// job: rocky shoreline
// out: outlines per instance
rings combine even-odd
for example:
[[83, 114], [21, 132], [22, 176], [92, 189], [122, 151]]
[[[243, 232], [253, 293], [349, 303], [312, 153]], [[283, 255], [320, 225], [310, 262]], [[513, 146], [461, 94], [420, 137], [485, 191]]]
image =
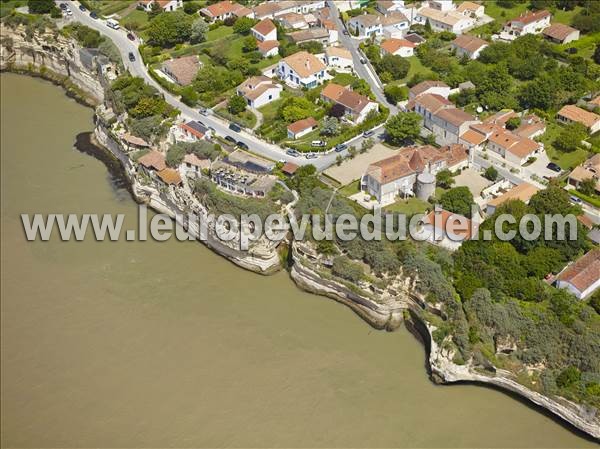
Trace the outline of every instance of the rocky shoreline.
[[[434, 328], [420, 318], [418, 313], [410, 313], [422, 309], [424, 305], [417, 296], [406, 292], [395, 308], [384, 305], [358, 294], [335, 280], [323, 279], [318, 273], [301, 263], [292, 243], [292, 264], [289, 275], [299, 287], [309, 292], [329, 297], [347, 306], [376, 329], [395, 330], [405, 321], [408, 328], [417, 333], [428, 349], [429, 355], [428, 360], [432, 381], [440, 383], [470, 382], [492, 386], [518, 395], [558, 417], [587, 436], [600, 440], [600, 418], [597, 413], [589, 411], [578, 405], [561, 398], [553, 399], [529, 389], [513, 380], [508, 372], [497, 371], [495, 376], [487, 376], [474, 371], [470, 366], [453, 364], [452, 358], [437, 345], [431, 336]], [[92, 138], [77, 137], [78, 147], [112, 166], [111, 171], [120, 166], [123, 174], [123, 179], [128, 179], [131, 195], [137, 202], [146, 204], [158, 212], [167, 214], [173, 218], [185, 212], [177, 205], [177, 198], [172, 198], [138, 182], [134, 175], [133, 167], [126, 163], [127, 155], [98, 123]], [[40, 64], [40, 59], [34, 57], [25, 64], [9, 63], [3, 58], [0, 69], [44, 78], [64, 87], [68, 95], [85, 105], [92, 106], [103, 101], [103, 95], [97, 95], [99, 82], [87, 80], [88, 76], [73, 77], [67, 64], [67, 70], [64, 74], [60, 69], [65, 63], [56, 58], [56, 67], [47, 68], [46, 64]], [[282, 265], [276, 246], [271, 253], [255, 254], [239, 251], [224, 244], [213, 234], [209, 233], [209, 238], [203, 242], [211, 249], [242, 268], [261, 274], [271, 274], [281, 269]], [[47, 52], [41, 45], [35, 51]], [[54, 57], [55, 51], [48, 54]], [[23, 51], [22, 58], [27, 57]], [[42, 57], [41, 61], [49, 61]]]

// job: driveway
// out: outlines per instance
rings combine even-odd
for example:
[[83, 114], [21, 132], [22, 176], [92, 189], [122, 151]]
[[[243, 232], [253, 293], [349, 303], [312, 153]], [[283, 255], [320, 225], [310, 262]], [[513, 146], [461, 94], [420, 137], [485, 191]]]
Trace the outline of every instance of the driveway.
[[480, 195], [482, 190], [492, 184], [492, 182], [485, 178], [476, 170], [472, 168], [467, 168], [454, 178], [455, 182], [454, 187], [464, 186], [468, 187], [472, 194], [475, 199]]
[[361, 178], [370, 164], [394, 155], [398, 152], [381, 144], [377, 144], [365, 153], [359, 154], [353, 159], [346, 158], [340, 166], [334, 165], [327, 169], [324, 173], [337, 181], [342, 185], [346, 185], [357, 179]]

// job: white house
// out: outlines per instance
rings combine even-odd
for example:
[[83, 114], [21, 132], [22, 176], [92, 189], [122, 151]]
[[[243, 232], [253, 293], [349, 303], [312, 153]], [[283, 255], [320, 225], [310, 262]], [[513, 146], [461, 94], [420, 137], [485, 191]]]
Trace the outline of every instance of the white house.
[[305, 119], [299, 120], [287, 126], [287, 132], [288, 138], [293, 139], [297, 139], [309, 133], [318, 128], [318, 122], [312, 117], [310, 117]]
[[332, 68], [346, 70], [352, 70], [354, 66], [353, 61], [352, 55], [350, 51], [342, 47], [327, 47], [325, 50], [325, 59], [327, 66]]
[[579, 39], [580, 35], [580, 31], [564, 24], [559, 23], [555, 23], [544, 29], [542, 33], [544, 37], [553, 42], [560, 44], [565, 44]]
[[166, 12], [170, 12], [182, 7], [183, 5], [182, 0], [140, 0], [137, 4], [145, 10], [143, 11], [149, 12], [151, 11], [154, 3], [158, 4], [161, 9]]
[[491, 134], [488, 138], [487, 148], [492, 151], [498, 154], [508, 161], [519, 166], [525, 164], [529, 158], [537, 154], [542, 150], [542, 146], [537, 142], [528, 138], [522, 138], [508, 131], [500, 130]]
[[449, 31], [459, 35], [475, 26], [476, 20], [470, 16], [466, 16], [453, 10], [440, 10], [426, 7], [421, 9], [420, 9], [415, 19], [416, 23], [424, 25], [428, 22], [430, 23], [432, 30], [438, 32]]
[[383, 26], [381, 21], [379, 17], [375, 15], [371, 14], [364, 14], [351, 18], [348, 22], [348, 26], [351, 32], [362, 38], [381, 35], [383, 31]]
[[388, 54], [393, 55], [404, 57], [409, 57], [414, 55], [414, 48], [417, 46], [413, 43], [404, 39], [387, 39], [381, 43], [380, 48], [381, 55], [384, 56]]
[[464, 15], [469, 16], [473, 16], [479, 18], [483, 17], [485, 13], [485, 8], [483, 4], [480, 4], [469, 1], [465, 1], [456, 7], [456, 11]]
[[205, 139], [207, 137], [211, 135], [211, 131], [198, 121], [190, 121], [179, 125], [179, 131], [182, 139], [176, 136], [176, 140], [182, 140], [194, 142]]
[[421, 95], [428, 94], [435, 94], [440, 96], [446, 99], [449, 97], [451, 89], [447, 84], [442, 81], [427, 80], [417, 84], [410, 88], [409, 93], [409, 100], [412, 100]]
[[329, 83], [321, 92], [321, 98], [326, 101], [343, 106], [346, 119], [358, 124], [363, 122], [372, 111], [377, 112], [379, 109], [379, 105], [365, 96], [351, 90], [350, 88], [333, 83]]
[[471, 59], [476, 59], [480, 56], [481, 51], [489, 45], [486, 41], [477, 37], [470, 35], [464, 34], [456, 37], [456, 39], [452, 41], [451, 46], [456, 52], [457, 57], [461, 57], [466, 56]]
[[266, 76], [254, 76], [249, 78], [237, 87], [237, 91], [238, 95], [243, 96], [250, 107], [254, 108], [258, 108], [278, 99], [283, 89], [281, 85], [276, 83]]
[[269, 57], [276, 56], [279, 52], [279, 47], [280, 45], [278, 41], [269, 40], [269, 41], [258, 42], [257, 45], [258, 50], [264, 58]]
[[453, 213], [442, 209], [438, 211], [431, 211], [428, 215], [423, 218], [423, 224], [418, 232], [421, 234], [419, 237], [430, 243], [440, 246], [452, 251], [457, 250], [465, 240], [469, 240], [476, 232], [478, 226], [465, 216]]
[[501, 36], [504, 39], [511, 40], [526, 34], [539, 34], [550, 25], [552, 14], [546, 10], [540, 10], [533, 12], [528, 12], [518, 17], [507, 22], [504, 27]]
[[583, 124], [592, 134], [600, 130], [600, 115], [588, 111], [573, 105], [565, 105], [557, 114], [557, 120], [564, 124], [569, 124], [575, 122]]
[[582, 257], [569, 265], [558, 275], [556, 284], [558, 288], [563, 288], [568, 290], [580, 299], [584, 299], [589, 296], [600, 287], [600, 249], [597, 248], [590, 251]]
[[251, 30], [252, 35], [256, 38], [258, 42], [271, 41], [277, 41], [277, 29], [274, 23], [269, 19], [264, 19], [256, 24]]
[[[424, 146], [408, 147], [399, 150], [397, 154], [369, 165], [361, 181], [361, 189], [374, 196], [381, 205], [387, 205], [395, 202], [398, 196], [405, 197], [411, 197], [416, 194], [417, 186], [417, 175], [426, 172], [433, 175], [444, 169], [455, 170], [464, 166], [468, 163], [468, 156], [466, 148], [461, 145], [450, 145], [438, 149], [429, 145]], [[435, 189], [435, 178], [433, 178], [432, 188]]]
[[201, 176], [202, 170], [206, 170], [210, 169], [211, 163], [209, 159], [201, 159], [193, 153], [185, 155], [183, 160], [179, 167], [179, 172], [185, 175], [190, 176], [194, 176], [198, 177]]
[[456, 7], [453, 2], [453, 0], [429, 0], [429, 7], [436, 10], [445, 12], [454, 10]]
[[200, 9], [200, 13], [212, 22], [220, 20], [223, 21], [229, 18], [234, 17], [247, 16], [252, 17], [253, 15], [252, 11], [237, 3], [229, 0], [223, 0], [225, 1], [218, 2]]
[[311, 88], [323, 83], [327, 74], [325, 72], [326, 68], [325, 64], [313, 55], [305, 51], [301, 51], [285, 58], [279, 61], [278, 66], [278, 74], [279, 78], [291, 87], [300, 87]]
[[382, 15], [387, 15], [395, 11], [400, 11], [404, 9], [405, 5], [404, 0], [378, 0], [375, 7]]

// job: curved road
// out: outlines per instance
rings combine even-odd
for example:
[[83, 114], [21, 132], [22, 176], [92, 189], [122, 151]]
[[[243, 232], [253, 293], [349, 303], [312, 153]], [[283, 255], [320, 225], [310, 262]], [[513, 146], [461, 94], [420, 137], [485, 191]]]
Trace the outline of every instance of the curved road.
[[[282, 160], [292, 162], [299, 165], [313, 164], [320, 172], [335, 163], [338, 153], [332, 152], [323, 155], [315, 159], [309, 159], [287, 155], [281, 147], [268, 143], [245, 131], [237, 133], [228, 128], [229, 122], [214, 116], [203, 116], [196, 110], [182, 103], [179, 99], [163, 88], [150, 76], [139, 54], [136, 42], [131, 41], [127, 38], [126, 33], [123, 29], [117, 30], [108, 27], [102, 19], [92, 19], [87, 11], [83, 13], [79, 8], [79, 3], [71, 0], [65, 1], [73, 12], [72, 19], [98, 31], [112, 40], [119, 50], [125, 66], [132, 75], [141, 77], [150, 85], [154, 86], [164, 97], [167, 102], [181, 111], [183, 115], [193, 120], [197, 120], [208, 126], [214, 128], [216, 133], [222, 136], [230, 135], [238, 141], [245, 143], [251, 152], [276, 161]], [[128, 56], [131, 51], [136, 57], [134, 62], [130, 61]]]

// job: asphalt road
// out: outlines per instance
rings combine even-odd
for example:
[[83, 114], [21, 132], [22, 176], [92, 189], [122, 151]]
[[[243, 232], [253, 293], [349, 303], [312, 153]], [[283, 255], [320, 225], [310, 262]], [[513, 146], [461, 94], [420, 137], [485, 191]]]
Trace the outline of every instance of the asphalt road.
[[[203, 116], [196, 110], [186, 105], [159, 85], [149, 74], [142, 60], [137, 48], [138, 42], [128, 40], [126, 31], [122, 29], [116, 30], [109, 28], [103, 20], [90, 18], [89, 13], [80, 11], [78, 2], [72, 1], [65, 1], [73, 12], [72, 19], [98, 31], [112, 40], [120, 51], [124, 64], [131, 74], [143, 78], [145, 82], [153, 86], [161, 92], [168, 103], [178, 109], [188, 118], [199, 121], [209, 127], [213, 128], [218, 135], [225, 136], [229, 135], [247, 145], [250, 151], [261, 156], [277, 161], [281, 160], [288, 161], [301, 165], [313, 164], [320, 172], [334, 163], [339, 153], [331, 152], [314, 159], [309, 159], [287, 155], [281, 147], [268, 143], [245, 131], [237, 133], [228, 129], [230, 123], [215, 116]], [[129, 61], [129, 55], [131, 51], [135, 56], [135, 61]], [[360, 145], [360, 137], [354, 140]]]
[[[359, 47], [360, 41], [351, 37], [350, 35], [345, 35], [343, 32], [346, 28], [339, 15], [339, 12], [334, 1], [329, 1], [328, 4], [334, 17], [337, 28], [339, 32], [339, 39], [343, 46], [351, 52], [353, 57], [354, 69], [359, 78], [366, 80], [369, 84], [377, 100], [391, 110], [389, 114], [394, 115], [398, 113], [397, 107], [387, 102], [383, 92], [383, 88], [378, 79], [373, 68], [367, 58], [362, 55]], [[367, 61], [365, 64], [361, 63], [361, 58]]]

